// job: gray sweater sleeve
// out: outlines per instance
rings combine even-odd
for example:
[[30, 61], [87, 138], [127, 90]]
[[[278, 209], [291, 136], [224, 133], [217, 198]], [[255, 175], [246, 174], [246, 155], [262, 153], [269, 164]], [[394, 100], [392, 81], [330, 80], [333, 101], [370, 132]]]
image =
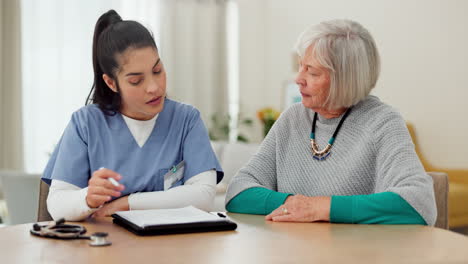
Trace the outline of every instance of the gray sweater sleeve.
[[243, 168], [242, 167], [233, 178], [227, 190], [225, 204], [226, 204], [233, 198], [241, 192], [252, 187], [263, 187], [277, 192], [276, 153], [276, 131], [278, 122], [276, 122], [271, 129], [260, 146], [258, 151]]
[[425, 171], [415, 151], [414, 145], [403, 118], [395, 110], [378, 120], [372, 123], [376, 125], [373, 127], [374, 143], [376, 154], [376, 172], [377, 176], [375, 190], [376, 193], [383, 192], [393, 192], [398, 194], [412, 206], [424, 219], [428, 225], [434, 225], [437, 215], [432, 178]]

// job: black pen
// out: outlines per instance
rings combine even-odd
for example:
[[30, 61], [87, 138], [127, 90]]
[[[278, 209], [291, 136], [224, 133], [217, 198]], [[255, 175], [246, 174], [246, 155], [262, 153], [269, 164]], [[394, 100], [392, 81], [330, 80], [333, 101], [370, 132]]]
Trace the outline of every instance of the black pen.
[[219, 212], [217, 214], [219, 217], [226, 218], [226, 215], [223, 214]]

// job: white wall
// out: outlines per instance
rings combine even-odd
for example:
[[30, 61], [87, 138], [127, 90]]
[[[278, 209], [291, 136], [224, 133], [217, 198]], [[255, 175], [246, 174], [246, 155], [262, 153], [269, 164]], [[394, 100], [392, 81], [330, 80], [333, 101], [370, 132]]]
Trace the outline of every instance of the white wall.
[[72, 1], [50, 0], [21, 0], [22, 44], [23, 119], [24, 147], [24, 165], [26, 171], [30, 173], [41, 173], [45, 167], [49, 158], [71, 118], [72, 113], [83, 106], [93, 83], [92, 52], [92, 44], [94, 28], [98, 17], [110, 9], [114, 9], [125, 19], [136, 19], [152, 30], [156, 34], [158, 34], [158, 21], [151, 19], [158, 12], [151, 0], [134, 2], [122, 0], [78, 0]]
[[[390, 1], [378, 0], [343, 1], [291, 0], [239, 0], [240, 30], [240, 112], [255, 117], [255, 111], [264, 106], [273, 106], [281, 110], [283, 104], [284, 82], [293, 78], [294, 74], [291, 61], [292, 48], [297, 37], [307, 26], [326, 20], [337, 18], [348, 18], [360, 22], [373, 34], [381, 54], [382, 68], [380, 79], [373, 93], [389, 104], [398, 108], [405, 118], [414, 124], [422, 152], [431, 163], [439, 167], [468, 168], [468, 110], [467, 106], [468, 92], [468, 18], [465, 14], [468, 9], [468, 1], [460, 0], [396, 0]], [[249, 138], [261, 140], [260, 128]]]

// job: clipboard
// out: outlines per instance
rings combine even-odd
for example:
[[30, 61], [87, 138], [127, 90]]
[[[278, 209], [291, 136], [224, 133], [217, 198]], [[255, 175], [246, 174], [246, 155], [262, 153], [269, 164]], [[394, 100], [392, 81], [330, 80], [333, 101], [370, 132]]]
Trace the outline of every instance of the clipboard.
[[[234, 230], [237, 228], [237, 224], [229, 219], [224, 214], [218, 213], [215, 215], [198, 209], [191, 206], [189, 207], [175, 209], [163, 209], [141, 210], [121, 212], [117, 212], [111, 215], [113, 218], [113, 223], [123, 227], [135, 234], [141, 236], [163, 235], [189, 233], [204, 232], [227, 231]], [[141, 219], [131, 218], [132, 211], [134, 215], [137, 213], [141, 215], [146, 214], [149, 216], [169, 214], [173, 211], [178, 210], [178, 212], [187, 213], [195, 212], [202, 217], [197, 220], [192, 221], [190, 215], [184, 219], [180, 218], [180, 221], [172, 219], [169, 221], [160, 221], [153, 219], [147, 219], [149, 220], [148, 224], [141, 224]]]

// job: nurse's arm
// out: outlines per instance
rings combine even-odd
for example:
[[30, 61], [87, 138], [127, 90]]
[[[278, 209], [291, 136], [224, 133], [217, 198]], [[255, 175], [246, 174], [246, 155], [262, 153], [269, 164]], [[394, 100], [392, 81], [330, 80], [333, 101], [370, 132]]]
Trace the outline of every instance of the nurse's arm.
[[170, 189], [166, 191], [144, 192], [131, 194], [128, 199], [130, 208], [130, 210], [158, 209], [175, 208], [185, 207], [191, 205], [205, 211], [210, 211], [212, 210], [216, 193], [216, 170], [209, 170], [193, 176], [182, 185]]
[[47, 204], [48, 210], [52, 218], [56, 220], [63, 218], [68, 221], [80, 221], [85, 219], [97, 210], [89, 207], [86, 201], [86, 199], [88, 188], [82, 188], [64, 181], [56, 180], [52, 180], [47, 199]]

